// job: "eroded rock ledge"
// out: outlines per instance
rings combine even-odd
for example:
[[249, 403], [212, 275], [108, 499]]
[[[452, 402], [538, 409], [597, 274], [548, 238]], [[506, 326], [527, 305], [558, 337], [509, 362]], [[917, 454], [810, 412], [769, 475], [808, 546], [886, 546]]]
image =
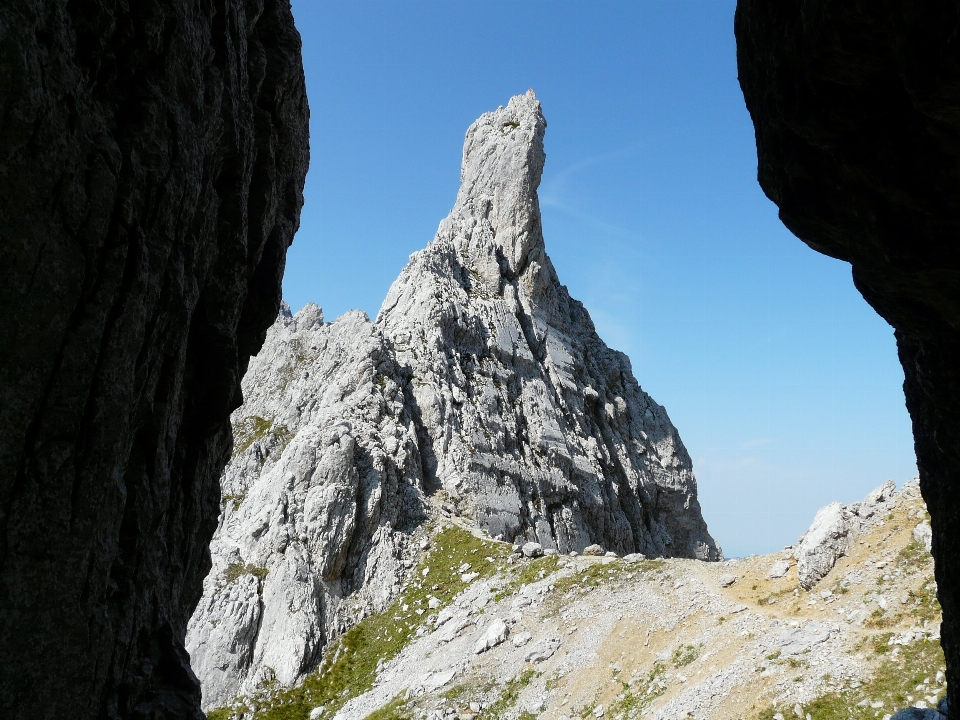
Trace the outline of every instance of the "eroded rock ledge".
[[277, 313], [285, 254], [298, 224], [308, 155], [308, 115], [298, 35], [286, 0], [51, 1], [23, 0], [0, 8], [0, 356], [0, 716], [7, 718], [200, 718], [200, 691], [183, 647], [186, 625], [210, 565], [208, 546], [219, 511], [219, 476], [231, 450], [230, 412], [241, 403], [239, 380]]
[[739, 0], [735, 23], [741, 86], [756, 129], [760, 185], [779, 207], [782, 222], [813, 249], [852, 263], [854, 282], [867, 301], [894, 327], [905, 376], [904, 390], [913, 425], [922, 492], [930, 511], [939, 598], [943, 608], [942, 640], [947, 662], [951, 706], [960, 706], [960, 379], [960, 159], [960, 6], [950, 1]]

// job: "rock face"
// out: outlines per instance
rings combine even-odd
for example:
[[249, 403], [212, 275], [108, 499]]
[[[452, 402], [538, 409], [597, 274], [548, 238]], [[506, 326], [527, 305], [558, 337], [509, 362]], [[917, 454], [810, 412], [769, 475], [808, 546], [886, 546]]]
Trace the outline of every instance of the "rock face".
[[240, 404], [240, 378], [277, 313], [285, 254], [298, 223], [308, 156], [308, 117], [298, 37], [287, 2], [117, 2], [23, 0], [0, 8], [3, 39], [0, 55], [0, 308], [0, 632], [0, 717], [14, 718], [200, 718], [200, 692], [182, 642], [210, 563], [208, 544], [217, 522], [220, 473], [231, 452], [230, 412]]
[[956, 240], [960, 225], [960, 49], [954, 35], [960, 11], [951, 1], [887, 2], [816, 0], [739, 0], [735, 23], [740, 81], [756, 129], [760, 185], [779, 209], [783, 224], [814, 249], [852, 264], [854, 282], [867, 301], [894, 327], [905, 378], [904, 391], [913, 426], [922, 490], [930, 511], [939, 598], [943, 608], [943, 640], [952, 704], [960, 703], [960, 488], [960, 324], [960, 254]]
[[224, 509], [213, 544], [214, 567], [188, 634], [188, 648], [204, 689], [204, 707], [215, 707], [239, 693], [251, 692], [271, 676], [288, 685], [315, 666], [325, 645], [365, 613], [380, 610], [395, 593], [419, 549], [414, 535], [438, 505], [462, 516], [497, 538], [543, 553], [578, 551], [596, 543], [616, 552], [715, 560], [721, 556], [702, 519], [689, 457], [665, 411], [639, 388], [626, 357], [602, 344], [585, 309], [560, 284], [544, 248], [536, 191], [543, 167], [545, 122], [532, 92], [481, 118], [466, 133], [460, 191], [453, 210], [427, 248], [415, 254], [390, 290], [375, 324], [356, 312], [324, 325], [319, 309], [309, 304], [294, 317], [282, 314], [244, 381], [245, 405], [233, 416], [239, 442], [224, 477]]
[[447, 491], [492, 536], [510, 541], [520, 536], [566, 553], [598, 543], [615, 552], [717, 559], [719, 553], [701, 517], [690, 459], [664, 410], [638, 387], [627, 356], [605, 347], [585, 310], [560, 283], [544, 247], [537, 194], [544, 161], [543, 139], [546, 123], [533, 93], [513, 98], [507, 107], [482, 116], [466, 133], [458, 201], [428, 248], [414, 255], [384, 300], [377, 323], [393, 341], [398, 360], [416, 379], [411, 387], [428, 482]]
[[399, 587], [408, 536], [424, 519], [420, 461], [412, 419], [404, 401], [399, 371], [379, 330], [360, 312], [349, 313], [326, 325], [318, 308], [309, 304], [292, 319], [286, 306], [243, 381], [245, 404], [235, 415], [236, 446], [223, 478], [223, 512], [212, 545], [213, 567], [204, 584], [204, 596], [190, 624], [187, 643], [193, 667], [203, 683], [204, 708], [215, 707], [273, 678], [288, 686], [316, 664], [327, 641], [349, 627], [357, 615], [352, 606], [381, 610]]

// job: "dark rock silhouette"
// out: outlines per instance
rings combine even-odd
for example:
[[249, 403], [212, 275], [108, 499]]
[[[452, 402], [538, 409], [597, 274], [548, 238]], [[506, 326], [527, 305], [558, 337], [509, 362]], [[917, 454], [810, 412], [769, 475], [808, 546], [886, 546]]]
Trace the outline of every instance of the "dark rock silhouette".
[[229, 412], [240, 404], [240, 378], [278, 312], [285, 254], [299, 221], [308, 155], [308, 116], [299, 40], [287, 0], [136, 0], [11, 0], [0, 5], [0, 450], [0, 718], [201, 718], [199, 688], [182, 645], [187, 621], [201, 594], [201, 582], [210, 566], [208, 546], [219, 512], [218, 478], [232, 447]]
[[740, 81], [756, 129], [760, 184], [769, 198], [779, 206], [782, 222], [814, 250], [852, 263], [854, 282], [866, 300], [894, 327], [905, 380], [906, 403], [912, 419], [923, 496], [931, 513], [939, 599], [943, 609], [942, 643], [946, 656], [951, 707], [960, 704], [960, 363], [960, 4], [945, 0], [739, 0], [735, 23]]

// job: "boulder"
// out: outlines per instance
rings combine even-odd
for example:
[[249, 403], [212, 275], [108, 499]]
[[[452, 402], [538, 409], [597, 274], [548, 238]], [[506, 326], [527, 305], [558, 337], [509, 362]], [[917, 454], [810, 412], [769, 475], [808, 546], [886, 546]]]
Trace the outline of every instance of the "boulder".
[[544, 553], [542, 546], [538, 543], [534, 542], [528, 542], [522, 546], [521, 551], [524, 556], [528, 558], [534, 558], [542, 556]]
[[604, 556], [606, 551], [603, 547], [597, 544], [591, 544], [583, 549], [583, 555], [588, 556]]
[[545, 638], [535, 644], [531, 650], [525, 655], [525, 662], [537, 664], [545, 661], [554, 655], [559, 648], [561, 643], [557, 638]]
[[521, 647], [527, 644], [532, 638], [531, 633], [525, 631], [517, 634], [513, 637], [512, 641], [513, 645], [517, 647]]
[[790, 563], [789, 560], [777, 560], [766, 574], [766, 579], [777, 579], [785, 577], [789, 571], [790, 567]]
[[794, 551], [800, 585], [808, 590], [831, 571], [838, 558], [847, 553], [849, 539], [849, 530], [844, 516], [842, 503], [834, 502], [818, 511], [811, 526], [801, 539]]
[[497, 617], [488, 627], [477, 641], [473, 649], [474, 654], [480, 654], [497, 646], [504, 642], [510, 633], [505, 621]]

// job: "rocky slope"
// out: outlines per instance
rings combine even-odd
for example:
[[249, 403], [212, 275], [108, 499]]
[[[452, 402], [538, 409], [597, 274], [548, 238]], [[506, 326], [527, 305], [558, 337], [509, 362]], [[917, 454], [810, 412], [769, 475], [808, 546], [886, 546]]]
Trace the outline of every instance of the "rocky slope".
[[854, 282], [864, 297], [895, 329], [899, 356], [905, 374], [904, 393], [912, 421], [922, 490], [930, 508], [939, 592], [944, 611], [944, 643], [952, 689], [960, 688], [960, 488], [960, 294], [960, 253], [955, 239], [960, 227], [960, 45], [955, 38], [960, 12], [954, 0], [850, 0], [738, 0], [735, 25], [740, 84], [756, 130], [759, 183], [768, 197], [778, 205], [783, 223], [813, 249], [851, 263]]
[[298, 34], [286, 0], [136, 0], [21, 0], [0, 6], [0, 367], [0, 718], [200, 718], [200, 691], [182, 644], [188, 622], [210, 565], [208, 544], [217, 523], [220, 476], [231, 446], [230, 413], [239, 405], [240, 378], [277, 313], [285, 254], [298, 224], [308, 157], [308, 116]]
[[410, 539], [438, 512], [466, 518], [493, 539], [537, 543], [543, 551], [566, 553], [597, 545], [615, 553], [716, 560], [721, 556], [700, 514], [690, 459], [665, 411], [638, 386], [626, 357], [602, 344], [585, 309], [561, 286], [544, 248], [536, 193], [544, 163], [543, 138], [546, 124], [532, 91], [481, 117], [466, 133], [459, 195], [430, 246], [414, 255], [389, 292], [376, 323], [356, 312], [325, 324], [316, 305], [279, 317], [243, 384], [246, 404], [233, 415], [238, 444], [223, 479], [224, 499], [220, 524], [212, 544], [214, 566], [188, 633], [188, 649], [204, 689], [204, 707], [214, 707], [275, 681], [287, 687], [317, 665], [328, 643], [370, 612], [381, 611], [398, 590], [422, 550]]
[[[521, 548], [491, 540], [460, 518], [437, 519], [424, 528], [421, 543], [428, 547], [409, 582], [385, 613], [368, 617], [336, 643], [321, 668], [293, 690], [265, 689], [211, 715], [214, 720], [230, 717], [281, 717], [321, 719], [493, 720], [607, 718], [614, 720], [695, 718], [699, 720], [888, 719], [901, 707], [914, 705], [916, 720], [943, 720], [932, 708], [940, 704], [946, 688], [932, 560], [926, 548], [930, 528], [916, 479], [895, 493], [889, 483], [851, 506], [836, 504], [821, 514], [797, 545], [775, 554], [711, 564], [683, 559], [642, 560], [637, 556], [526, 556]], [[820, 579], [805, 589], [801, 569], [830, 555]], [[824, 515], [835, 518], [845, 542], [838, 555], [835, 533], [824, 533]]]

